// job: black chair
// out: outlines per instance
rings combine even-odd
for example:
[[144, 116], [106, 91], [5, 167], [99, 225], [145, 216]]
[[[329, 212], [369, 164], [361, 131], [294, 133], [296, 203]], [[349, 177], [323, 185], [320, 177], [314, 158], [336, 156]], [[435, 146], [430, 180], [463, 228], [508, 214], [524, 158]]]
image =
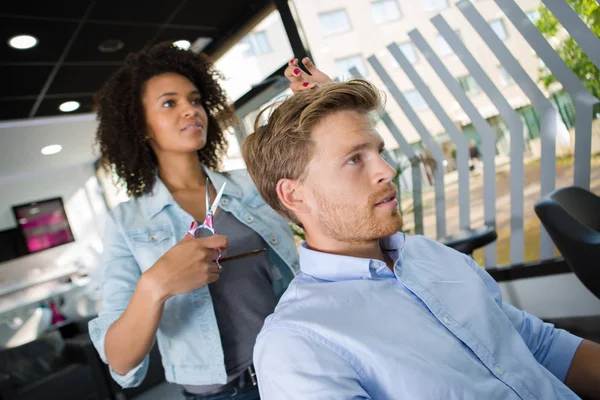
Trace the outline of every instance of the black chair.
[[472, 256], [473, 252], [477, 249], [493, 242], [497, 239], [497, 233], [494, 228], [486, 225], [484, 227], [477, 229], [470, 228], [461, 230], [455, 234], [447, 236], [439, 240], [439, 242], [460, 252]]
[[536, 213], [555, 244], [571, 269], [580, 280], [594, 295], [600, 299], [600, 267], [599, 263], [600, 257], [600, 197], [584, 189], [574, 186], [559, 189], [551, 193], [537, 203], [534, 208]]
[[103, 366], [89, 338], [81, 337], [69, 339], [63, 339], [58, 331], [53, 331], [33, 341], [14, 348], [0, 350], [0, 400], [36, 400], [40, 399], [81, 400], [98, 400], [111, 399], [112, 396], [104, 378], [102, 370]]

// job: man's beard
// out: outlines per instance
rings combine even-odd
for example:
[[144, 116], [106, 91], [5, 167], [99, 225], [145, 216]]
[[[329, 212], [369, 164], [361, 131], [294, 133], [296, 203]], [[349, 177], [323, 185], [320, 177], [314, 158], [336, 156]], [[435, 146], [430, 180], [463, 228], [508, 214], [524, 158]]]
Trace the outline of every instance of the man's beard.
[[[370, 197], [368, 202], [361, 207], [356, 204], [346, 203], [332, 203], [319, 193], [314, 193], [319, 206], [319, 213], [318, 217], [319, 227], [322, 233], [326, 236], [342, 242], [362, 243], [380, 239], [396, 233], [402, 228], [402, 219], [398, 209], [377, 211], [374, 204], [388, 193], [392, 189], [388, 189]], [[386, 211], [390, 213], [388, 216], [384, 216]]]

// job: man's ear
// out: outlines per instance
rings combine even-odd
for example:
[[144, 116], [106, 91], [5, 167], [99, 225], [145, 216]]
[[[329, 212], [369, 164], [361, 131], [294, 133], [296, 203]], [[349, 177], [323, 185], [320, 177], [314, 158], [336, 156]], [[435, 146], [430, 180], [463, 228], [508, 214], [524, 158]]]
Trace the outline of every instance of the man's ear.
[[304, 189], [302, 185], [297, 182], [299, 181], [288, 179], [280, 179], [277, 183], [276, 187], [277, 195], [284, 206], [295, 214], [298, 215], [306, 213], [310, 211], [304, 195]]

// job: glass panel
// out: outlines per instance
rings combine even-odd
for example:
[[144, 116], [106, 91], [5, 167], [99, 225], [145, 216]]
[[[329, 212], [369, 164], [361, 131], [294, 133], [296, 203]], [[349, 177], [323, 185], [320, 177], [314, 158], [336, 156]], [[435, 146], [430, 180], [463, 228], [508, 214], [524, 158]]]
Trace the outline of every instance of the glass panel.
[[400, 9], [396, 0], [379, 0], [373, 2], [371, 6], [372, 13], [375, 23], [379, 24], [396, 20], [401, 18], [401, 13]]
[[454, 53], [452, 49], [448, 44], [444, 38], [443, 36], [439, 35], [435, 38], [437, 48], [438, 50], [438, 54], [441, 56], [446, 56]]
[[420, 93], [416, 90], [410, 90], [403, 93], [407, 101], [408, 101], [415, 111], [420, 111], [428, 109], [428, 105], [427, 104], [422, 97]]
[[503, 66], [499, 66], [498, 69], [498, 74], [501, 86], [504, 87], [509, 85], [514, 82], [513, 78]]
[[226, 78], [221, 83], [232, 102], [236, 100], [251, 89], [255, 85], [261, 82], [279, 68], [294, 57], [280, 16], [278, 11], [273, 11], [249, 33], [220, 58], [215, 62], [215, 66]]
[[447, 7], [448, 5], [447, 0], [424, 0], [423, 2], [425, 10], [429, 11], [443, 9]]
[[507, 34], [502, 20], [501, 21], [500, 19], [489, 22], [490, 27], [491, 27], [499, 38], [503, 41], [507, 39]]
[[335, 60], [336, 69], [340, 77], [344, 78], [348, 78], [352, 76], [349, 71], [352, 67], [356, 67], [363, 77], [368, 74], [364, 59], [362, 55], [354, 55], [352, 56], [346, 57]]
[[323, 34], [328, 35], [345, 32], [351, 30], [350, 24], [347, 13], [344, 9], [340, 9], [342, 10], [338, 10], [319, 14], [319, 18], [322, 28]]

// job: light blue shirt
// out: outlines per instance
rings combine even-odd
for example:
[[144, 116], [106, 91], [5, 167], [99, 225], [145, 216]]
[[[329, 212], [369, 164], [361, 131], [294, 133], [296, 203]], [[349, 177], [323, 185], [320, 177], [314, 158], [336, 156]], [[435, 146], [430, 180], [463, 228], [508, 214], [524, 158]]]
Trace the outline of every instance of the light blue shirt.
[[[158, 179], [152, 193], [119, 205], [113, 210], [107, 221], [104, 234], [104, 249], [102, 257], [101, 310], [98, 317], [89, 323], [90, 336], [102, 360], [106, 362], [105, 337], [109, 328], [121, 315], [126, 308], [142, 274], [183, 237], [194, 219], [177, 204], [164, 184]], [[187, 294], [175, 296], [166, 301], [156, 336], [167, 381], [185, 385], [226, 384], [227, 378], [223, 349], [208, 285]], [[287, 221], [272, 210], [261, 198], [246, 171], [234, 171], [222, 174], [205, 169], [213, 185], [218, 188], [226, 181], [227, 185], [219, 206], [259, 234], [269, 246], [268, 253], [272, 267], [273, 287], [276, 298], [280, 297], [298, 269], [298, 256], [294, 239]], [[111, 376], [123, 387], [139, 386], [147, 372], [149, 360], [147, 356], [141, 363], [125, 375], [120, 375], [111, 369]]]
[[268, 317], [255, 345], [254, 358], [262, 400], [380, 399], [459, 400], [483, 400], [532, 399], [546, 400], [579, 398], [563, 383], [580, 339], [502, 301], [499, 287], [489, 274], [468, 257], [422, 236], [407, 237], [400, 233], [379, 242], [394, 264], [394, 273], [381, 261], [322, 253], [308, 249], [304, 244], [299, 251], [301, 272], [292, 282], [272, 315]]

